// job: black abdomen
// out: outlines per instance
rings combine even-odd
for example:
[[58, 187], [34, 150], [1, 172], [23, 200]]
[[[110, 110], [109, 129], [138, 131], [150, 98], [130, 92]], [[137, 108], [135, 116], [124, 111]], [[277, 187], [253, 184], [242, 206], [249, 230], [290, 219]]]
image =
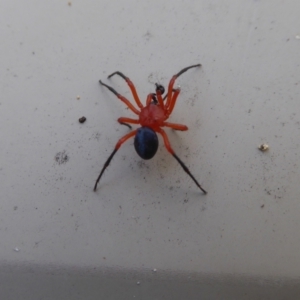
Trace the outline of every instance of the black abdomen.
[[156, 132], [151, 129], [152, 128], [146, 127], [140, 127], [137, 131], [137, 132], [134, 139], [134, 146], [136, 151], [140, 157], [146, 160], [150, 159], [156, 154], [158, 147], [158, 138]]

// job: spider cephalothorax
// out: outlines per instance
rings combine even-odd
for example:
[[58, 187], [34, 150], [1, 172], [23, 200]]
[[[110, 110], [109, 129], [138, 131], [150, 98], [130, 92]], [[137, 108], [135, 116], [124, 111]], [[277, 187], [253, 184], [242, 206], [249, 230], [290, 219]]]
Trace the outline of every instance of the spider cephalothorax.
[[201, 189], [203, 193], [207, 193], [201, 186], [191, 173], [184, 163], [180, 160], [171, 147], [169, 140], [165, 132], [161, 127], [168, 127], [176, 130], [185, 131], [189, 128], [185, 125], [166, 122], [173, 110], [178, 96], [180, 92], [179, 88], [175, 89], [173, 88], [175, 80], [183, 73], [192, 68], [202, 66], [199, 64], [186, 67], [172, 77], [169, 83], [167, 94], [163, 97], [165, 90], [163, 86], [159, 84], [156, 84], [156, 94], [151, 93], [147, 97], [145, 106], [142, 104], [137, 94], [135, 87], [129, 78], [119, 71], [115, 72], [108, 76], [109, 79], [114, 75], [119, 75], [126, 81], [131, 91], [135, 101], [139, 109], [138, 109], [127, 99], [110, 86], [106, 85], [100, 79], [100, 84], [107, 88], [118, 97], [121, 101], [125, 103], [130, 110], [138, 116], [138, 119], [134, 119], [125, 117], [121, 117], [117, 120], [120, 124], [125, 125], [132, 129], [131, 124], [138, 124], [142, 126], [132, 131], [121, 138], [117, 143], [114, 150], [105, 163], [97, 179], [93, 190], [96, 191], [97, 185], [102, 175], [117, 151], [125, 141], [134, 136], [134, 147], [139, 156], [144, 159], [150, 159], [156, 154], [158, 147], [158, 141], [157, 132], [161, 134], [168, 152], [175, 158], [184, 170], [193, 180], [197, 186]]

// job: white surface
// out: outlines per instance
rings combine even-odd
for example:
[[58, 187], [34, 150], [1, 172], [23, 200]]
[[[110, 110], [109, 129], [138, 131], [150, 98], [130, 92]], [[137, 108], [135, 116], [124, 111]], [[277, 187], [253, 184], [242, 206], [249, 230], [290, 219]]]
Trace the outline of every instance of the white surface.
[[[299, 59], [300, 41], [296, 36], [300, 34], [300, 1], [172, 1], [71, 1], [27, 1], [1, 1], [0, 6], [0, 25], [1, 98], [0, 102], [1, 146], [0, 182], [1, 198], [0, 235], [1, 241], [0, 262], [4, 263], [107, 268], [168, 270], [172, 272], [186, 272], [296, 278], [300, 275], [299, 173]], [[94, 194], [92, 188], [101, 168], [119, 138], [129, 131], [115, 121], [121, 116], [133, 116], [117, 98], [98, 83], [99, 78], [132, 100], [127, 84], [118, 76], [107, 81], [106, 76], [116, 70], [122, 71], [134, 82], [143, 102], [148, 93], [154, 91], [154, 82], [160, 82], [166, 86], [170, 77], [182, 68], [199, 62], [204, 67], [187, 71], [177, 82], [182, 90], [170, 121], [187, 124], [188, 132], [168, 132], [173, 148], [208, 192], [205, 197], [160, 142], [160, 150], [151, 161], [140, 161], [130, 140], [117, 153]], [[60, 165], [54, 160], [57, 153], [65, 151], [70, 160]], [[262, 153], [256, 147], [265, 142], [270, 146], [269, 152]], [[78, 117], [87, 116], [86, 124], [78, 124]]]

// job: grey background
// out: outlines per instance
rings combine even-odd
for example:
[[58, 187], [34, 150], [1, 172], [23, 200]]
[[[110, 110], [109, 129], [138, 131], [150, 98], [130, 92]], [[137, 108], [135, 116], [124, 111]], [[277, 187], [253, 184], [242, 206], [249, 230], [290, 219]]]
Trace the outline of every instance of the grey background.
[[[102, 284], [107, 271], [116, 280], [106, 284], [105, 297], [121, 298], [126, 294], [136, 296], [137, 289], [150, 288], [138, 296], [143, 299], [174, 299], [169, 291], [173, 288], [190, 293], [189, 298], [198, 299], [200, 292], [211, 299], [234, 298], [270, 297], [275, 285], [281, 292], [274, 295], [296, 295], [290, 287], [298, 287], [300, 270], [299, 208], [299, 97], [300, 1], [250, 1], [246, 0], [210, 1], [70, 1], [14, 1], [0, 2], [1, 63], [0, 134], [1, 143], [0, 184], [1, 196], [0, 213], [0, 292], [7, 299], [17, 299], [19, 293], [26, 299], [70, 299], [87, 299], [88, 295], [104, 296], [101, 284], [89, 288], [90, 272]], [[125, 82], [117, 77], [107, 80], [107, 75], [116, 70], [123, 72], [133, 80], [143, 103], [148, 92], [153, 92], [155, 81], [167, 85], [170, 78], [182, 68], [200, 62], [203, 68], [190, 70], [177, 80], [181, 93], [169, 122], [185, 123], [190, 129], [186, 133], [167, 130], [172, 146], [209, 194], [204, 196], [162, 145], [152, 161], [143, 161], [135, 154], [131, 139], [119, 150], [105, 174], [96, 193], [91, 190], [100, 170], [119, 138], [129, 131], [115, 121], [121, 116], [134, 116], [113, 94], [99, 85], [99, 79], [111, 85], [132, 101], [131, 94]], [[268, 143], [271, 149], [263, 154], [257, 148], [260, 143]], [[166, 280], [171, 287], [167, 291], [159, 288]], [[86, 124], [78, 124], [78, 117], [87, 116]], [[76, 275], [87, 285], [76, 286]], [[214, 294], [220, 283], [225, 287], [219, 294]], [[195, 278], [192, 285], [184, 285], [191, 277]], [[54, 288], [50, 290], [46, 288], [50, 281]], [[158, 296], [150, 294], [157, 288]]]

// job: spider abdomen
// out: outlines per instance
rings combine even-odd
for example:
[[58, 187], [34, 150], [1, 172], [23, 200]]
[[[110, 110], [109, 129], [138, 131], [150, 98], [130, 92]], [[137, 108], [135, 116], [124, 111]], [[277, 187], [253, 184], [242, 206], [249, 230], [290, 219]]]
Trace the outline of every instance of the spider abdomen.
[[148, 127], [140, 127], [139, 129], [138, 127], [134, 140], [134, 146], [137, 153], [140, 157], [146, 160], [150, 159], [156, 154], [158, 147], [158, 139], [157, 135], [155, 131]]

